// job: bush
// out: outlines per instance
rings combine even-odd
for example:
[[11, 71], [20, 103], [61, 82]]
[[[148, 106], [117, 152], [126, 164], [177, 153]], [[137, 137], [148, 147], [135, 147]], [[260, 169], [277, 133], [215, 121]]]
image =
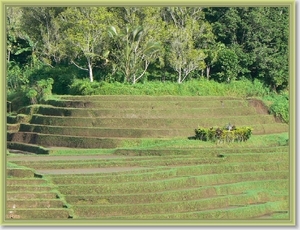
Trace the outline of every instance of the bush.
[[79, 71], [77, 67], [70, 66], [66, 67], [62, 66], [58, 66], [54, 68], [48, 66], [44, 66], [39, 69], [34, 70], [29, 76], [30, 82], [31, 85], [35, 84], [35, 82], [45, 79], [44, 80], [51, 78], [54, 80], [53, 85], [53, 91], [51, 91], [55, 94], [63, 95], [64, 94], [68, 94], [68, 86], [71, 85], [75, 78], [84, 75], [85, 72]]
[[92, 82], [91, 83], [89, 79], [77, 79], [73, 81], [73, 82], [69, 87], [69, 94], [74, 95], [97, 95], [100, 88], [103, 84], [102, 82], [95, 82], [97, 81]]
[[221, 128], [217, 127], [217, 128], [212, 127], [208, 129], [209, 128], [204, 128], [200, 127], [197, 129], [195, 129], [195, 139], [197, 140], [208, 141], [229, 142], [227, 143], [234, 142], [244, 142], [248, 140], [251, 137], [252, 133], [252, 128], [248, 127], [237, 127], [228, 125], [228, 126]]
[[269, 112], [274, 115], [278, 118], [284, 122], [289, 123], [289, 97], [287, 92], [284, 92], [280, 94], [273, 93], [263, 98], [263, 99], [269, 106]]

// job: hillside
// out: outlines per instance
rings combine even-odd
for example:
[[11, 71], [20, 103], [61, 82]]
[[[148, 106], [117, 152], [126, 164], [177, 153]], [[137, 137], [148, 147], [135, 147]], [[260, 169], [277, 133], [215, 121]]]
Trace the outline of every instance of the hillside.
[[[287, 222], [290, 217], [290, 183], [288, 135], [288, 125], [277, 121], [273, 116], [269, 115], [261, 102], [253, 99], [246, 100], [232, 97], [121, 96], [62, 96], [57, 100], [49, 100], [46, 104], [32, 106], [23, 110], [21, 114], [8, 117], [7, 147], [12, 152], [7, 157], [10, 175], [7, 179], [8, 190], [7, 215], [12, 218], [31, 219], [40, 218], [51, 219], [91, 219], [164, 220], [168, 219], [187, 220], [234, 220], [253, 219], [254, 222], [263, 219], [279, 219]], [[253, 135], [246, 143], [238, 143], [222, 144], [193, 140], [194, 130], [199, 126], [207, 127], [216, 126], [222, 127], [229, 123], [239, 126], [249, 126], [253, 128]], [[33, 194], [33, 181], [44, 186], [39, 194], [55, 193], [56, 197], [51, 205], [48, 198], [36, 195], [13, 196], [18, 193]], [[20, 178], [13, 172], [24, 168], [33, 172]]]

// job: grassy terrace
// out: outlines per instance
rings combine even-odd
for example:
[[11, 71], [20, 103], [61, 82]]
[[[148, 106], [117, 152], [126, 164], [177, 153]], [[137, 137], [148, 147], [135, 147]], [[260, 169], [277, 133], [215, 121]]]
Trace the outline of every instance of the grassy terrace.
[[[11, 151], [7, 156], [8, 164], [6, 185], [7, 195], [7, 218], [14, 219], [115, 219], [196, 219], [200, 220], [225, 219], [277, 219], [288, 220], [290, 213], [289, 208], [290, 164], [288, 126], [275, 120], [260, 103], [233, 97], [119, 96], [62, 96], [49, 100], [46, 104], [31, 106], [22, 110], [22, 114], [8, 116], [7, 145]], [[245, 143], [217, 143], [188, 139], [194, 135], [194, 129], [198, 127], [223, 126], [229, 123], [239, 126], [252, 126], [254, 135]], [[23, 150], [26, 154], [18, 153]]]
[[107, 127], [130, 128], [133, 124], [134, 127], [147, 128], [182, 128], [193, 127], [197, 128], [199, 125], [208, 127], [213, 126], [222, 126], [227, 123], [231, 121], [229, 120], [234, 120], [235, 125], [239, 126], [243, 125], [260, 124], [269, 124], [274, 122], [273, 116], [269, 115], [262, 115], [240, 116], [231, 116], [219, 118], [184, 118], [120, 118], [110, 118], [72, 117], [66, 117], [37, 115], [33, 115], [31, 122], [33, 124], [41, 124], [59, 126], [96, 127]]
[[37, 169], [63, 169], [70, 168], [74, 169], [79, 168], [89, 168], [112, 167], [116, 166], [121, 167], [129, 167], [136, 166], [147, 167], [164, 166], [187, 165], [194, 165], [192, 164], [201, 165], [207, 164], [214, 165], [212, 164], [225, 165], [223, 164], [229, 165], [232, 163], [246, 162], [250, 164], [253, 162], [259, 163], [260, 162], [266, 162], [270, 163], [273, 162], [288, 161], [289, 157], [286, 152], [280, 153], [266, 153], [263, 155], [259, 153], [253, 153], [255, 154], [248, 153], [238, 154], [218, 155], [214, 157], [212, 156], [207, 156], [199, 157], [191, 155], [189, 156], [182, 156], [174, 155], [159, 157], [152, 157], [148, 156], [142, 157], [132, 157], [107, 159], [100, 160], [100, 159], [95, 160], [95, 159], [75, 161], [70, 160], [64, 161], [45, 161], [41, 162], [37, 161], [31, 162], [33, 161], [19, 162], [19, 165], [30, 167]]

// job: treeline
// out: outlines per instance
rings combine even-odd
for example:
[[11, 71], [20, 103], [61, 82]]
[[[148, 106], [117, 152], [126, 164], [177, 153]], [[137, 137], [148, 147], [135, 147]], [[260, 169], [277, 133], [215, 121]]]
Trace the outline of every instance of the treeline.
[[194, 79], [205, 79], [227, 83], [238, 80], [259, 81], [272, 91], [279, 91], [288, 89], [288, 68], [289, 12], [287, 7], [8, 7], [6, 12], [7, 18], [6, 30], [7, 34], [7, 92], [26, 91], [31, 99], [35, 93], [32, 87], [39, 82], [39, 88], [46, 82], [53, 84], [52, 92], [58, 94], [67, 94], [74, 81], [80, 79], [89, 79], [89, 81], [132, 84], [149, 81], [174, 82], [180, 83]]

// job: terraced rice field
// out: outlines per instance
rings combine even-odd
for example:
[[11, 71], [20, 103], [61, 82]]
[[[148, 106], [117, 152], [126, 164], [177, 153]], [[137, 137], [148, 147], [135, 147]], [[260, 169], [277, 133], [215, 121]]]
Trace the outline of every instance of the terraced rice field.
[[[49, 100], [47, 104], [24, 109], [23, 113], [32, 115], [8, 116], [7, 145], [12, 153], [7, 156], [8, 166], [7, 191], [7, 218], [18, 219], [38, 219], [119, 220], [248, 220], [254, 221], [271, 220], [289, 221], [290, 217], [290, 158], [288, 142], [288, 125], [276, 121], [257, 100], [245, 100], [236, 98], [216, 97], [161, 97], [139, 96], [102, 96], [80, 97], [63, 96], [58, 100]], [[253, 126], [253, 135], [247, 143], [217, 144], [188, 139], [194, 135], [194, 129], [198, 127], [223, 126], [229, 123], [239, 126]], [[27, 152], [22, 155], [17, 151]]]

